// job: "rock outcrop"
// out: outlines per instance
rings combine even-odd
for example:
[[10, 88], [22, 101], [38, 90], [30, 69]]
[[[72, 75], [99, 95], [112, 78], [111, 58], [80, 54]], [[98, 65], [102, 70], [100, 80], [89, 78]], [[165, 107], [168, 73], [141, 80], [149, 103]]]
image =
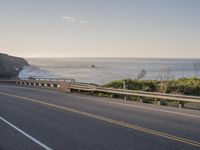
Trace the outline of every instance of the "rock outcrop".
[[23, 69], [23, 67], [28, 65], [28, 62], [24, 59], [19, 57], [9, 56], [10, 55], [0, 53], [0, 77], [17, 77], [21, 69]]

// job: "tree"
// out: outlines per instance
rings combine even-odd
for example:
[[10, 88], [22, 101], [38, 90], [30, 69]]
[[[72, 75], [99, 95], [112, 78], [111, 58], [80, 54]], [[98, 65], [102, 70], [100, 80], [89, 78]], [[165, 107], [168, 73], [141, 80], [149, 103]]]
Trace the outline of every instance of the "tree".
[[[170, 81], [174, 79], [174, 76], [172, 74], [170, 69], [164, 68], [164, 70], [163, 68], [159, 74], [160, 83], [158, 87], [158, 92], [165, 93], [167, 92], [170, 82]], [[158, 102], [162, 105], [167, 105], [167, 104], [166, 100], [162, 99]]]
[[160, 84], [158, 88], [158, 92], [165, 93], [166, 93], [169, 85], [170, 81], [174, 79], [174, 77], [171, 72], [172, 71], [166, 68], [164, 68], [164, 70], [163, 68], [159, 74], [159, 76]]
[[142, 79], [146, 76], [147, 72], [146, 70], [141, 70], [138, 74], [136, 78], [137, 80], [141, 80]]

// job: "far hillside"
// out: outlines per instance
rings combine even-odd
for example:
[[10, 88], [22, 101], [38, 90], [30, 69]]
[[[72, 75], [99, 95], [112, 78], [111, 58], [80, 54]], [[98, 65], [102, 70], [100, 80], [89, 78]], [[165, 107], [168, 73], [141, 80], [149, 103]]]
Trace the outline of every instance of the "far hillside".
[[23, 67], [28, 65], [28, 62], [24, 59], [19, 57], [9, 56], [10, 55], [0, 53], [0, 77], [17, 77], [21, 69], [23, 69]]

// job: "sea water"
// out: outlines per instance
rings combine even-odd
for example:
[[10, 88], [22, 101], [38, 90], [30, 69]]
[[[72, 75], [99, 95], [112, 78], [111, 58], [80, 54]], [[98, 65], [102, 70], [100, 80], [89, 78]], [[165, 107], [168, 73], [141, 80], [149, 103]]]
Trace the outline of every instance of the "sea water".
[[162, 70], [167, 70], [171, 77], [176, 78], [174, 79], [185, 77], [192, 77], [196, 75], [195, 72], [194, 63], [198, 61], [197, 59], [161, 59], [155, 58], [157, 59], [151, 58], [27, 58], [28, 62], [29, 62], [30, 66], [24, 68], [20, 73], [19, 77], [22, 78], [33, 77], [56, 78], [56, 77], [61, 78], [65, 78], [74, 79], [78, 82], [83, 82], [100, 84], [104, 84], [114, 80], [126, 79], [130, 78], [135, 79], [142, 70], [146, 70], [146, 74], [144, 79], [148, 79], [159, 80], [162, 74]]

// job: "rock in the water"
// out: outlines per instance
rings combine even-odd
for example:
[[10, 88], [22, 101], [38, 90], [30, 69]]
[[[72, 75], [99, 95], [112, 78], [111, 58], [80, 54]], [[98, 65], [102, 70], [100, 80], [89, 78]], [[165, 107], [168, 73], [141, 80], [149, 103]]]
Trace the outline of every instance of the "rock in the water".
[[0, 53], [0, 77], [17, 77], [21, 69], [23, 69], [23, 67], [28, 65], [28, 62], [24, 59], [19, 57], [9, 56], [10, 55]]

